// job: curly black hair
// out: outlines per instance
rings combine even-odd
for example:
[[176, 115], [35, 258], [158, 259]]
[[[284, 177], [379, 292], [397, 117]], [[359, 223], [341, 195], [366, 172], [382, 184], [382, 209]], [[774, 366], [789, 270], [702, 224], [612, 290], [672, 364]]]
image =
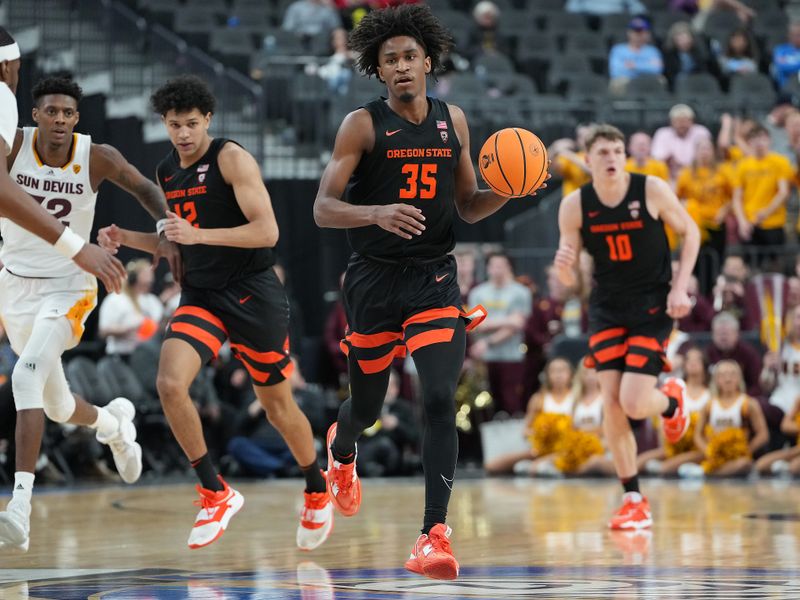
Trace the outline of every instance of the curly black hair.
[[446, 54], [455, 44], [451, 34], [434, 15], [429, 6], [422, 4], [412, 4], [372, 11], [365, 16], [351, 33], [349, 39], [350, 48], [358, 54], [357, 67], [366, 76], [377, 75], [379, 63], [379, 49], [387, 39], [399, 36], [413, 37], [423, 48], [431, 61], [433, 75], [442, 70], [442, 55]]
[[52, 76], [41, 79], [33, 88], [31, 93], [35, 105], [39, 106], [39, 102], [44, 96], [51, 95], [65, 95], [74, 98], [78, 104], [83, 97], [83, 92], [81, 88], [71, 77], [65, 76]]
[[180, 113], [189, 112], [196, 108], [204, 115], [214, 113], [216, 101], [205, 81], [194, 75], [183, 75], [169, 81], [153, 93], [150, 99], [153, 110], [164, 117], [171, 110]]

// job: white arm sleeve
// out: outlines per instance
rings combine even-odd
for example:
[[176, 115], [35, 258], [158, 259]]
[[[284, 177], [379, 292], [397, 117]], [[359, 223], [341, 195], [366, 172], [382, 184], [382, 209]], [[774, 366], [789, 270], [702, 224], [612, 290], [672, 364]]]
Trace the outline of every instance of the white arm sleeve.
[[18, 121], [18, 111], [16, 98], [8, 86], [4, 83], [0, 83], [0, 137], [5, 145], [5, 155], [11, 154], [16, 134]]

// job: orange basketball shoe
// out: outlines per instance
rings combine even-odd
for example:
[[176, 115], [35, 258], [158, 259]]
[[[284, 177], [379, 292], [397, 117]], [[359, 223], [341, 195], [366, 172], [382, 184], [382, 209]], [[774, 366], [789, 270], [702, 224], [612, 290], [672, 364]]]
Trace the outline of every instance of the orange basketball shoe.
[[223, 486], [223, 490], [218, 491], [208, 490], [197, 484], [196, 488], [201, 498], [193, 503], [201, 507], [188, 540], [188, 548], [195, 549], [207, 546], [221, 537], [231, 519], [242, 507], [244, 503], [244, 498], [239, 492], [229, 487], [227, 483], [218, 475], [219, 479]]
[[325, 492], [312, 493], [304, 492], [304, 505], [301, 515], [300, 522], [297, 529], [296, 540], [298, 548], [305, 551], [314, 550], [325, 542], [329, 536], [334, 523], [333, 508], [328, 494], [326, 490]]
[[648, 500], [638, 492], [628, 492], [623, 495], [623, 505], [611, 518], [608, 525], [611, 530], [636, 530], [649, 528], [652, 524], [652, 519]]
[[662, 417], [662, 426], [665, 437], [672, 444], [677, 443], [685, 434], [689, 427], [690, 421], [689, 415], [685, 411], [684, 395], [686, 390], [684, 381], [678, 378], [669, 378], [660, 389], [667, 397], [675, 399], [679, 405], [671, 418]]
[[428, 535], [422, 534], [418, 537], [409, 558], [405, 563], [405, 567], [408, 571], [434, 579], [452, 580], [457, 578], [459, 571], [458, 563], [453, 555], [449, 539], [452, 532], [451, 528], [444, 524], [437, 524], [431, 528]]
[[332, 445], [336, 436], [337, 424], [333, 423], [330, 427], [327, 434], [328, 464], [328, 469], [326, 473], [328, 495], [334, 506], [344, 516], [353, 516], [358, 512], [361, 502], [361, 484], [356, 471], [357, 449], [353, 462], [349, 464], [341, 464], [333, 458]]

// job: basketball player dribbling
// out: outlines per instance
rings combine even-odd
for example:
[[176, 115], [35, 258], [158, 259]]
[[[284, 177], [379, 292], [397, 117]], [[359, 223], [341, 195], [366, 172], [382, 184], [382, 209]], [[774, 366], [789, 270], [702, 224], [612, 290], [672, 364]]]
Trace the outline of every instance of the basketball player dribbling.
[[118, 292], [126, 275], [124, 268], [120, 262], [98, 246], [91, 244], [58, 220], [27, 194], [9, 175], [7, 156], [12, 151], [17, 131], [18, 113], [15, 95], [19, 76], [20, 62], [20, 50], [14, 39], [4, 28], [0, 27], [0, 216], [10, 220], [54, 246], [55, 250], [67, 258], [73, 260], [79, 267], [100, 279], [109, 291]]
[[[562, 199], [559, 214], [560, 243], [555, 258], [558, 276], [565, 285], [574, 286], [577, 280], [577, 259], [583, 246], [594, 259], [594, 286], [589, 307], [590, 357], [597, 370], [604, 403], [604, 432], [613, 456], [615, 468], [624, 488], [623, 505], [608, 523], [611, 529], [634, 530], [650, 527], [652, 520], [648, 500], [640, 493], [636, 463], [637, 447], [628, 418], [643, 419], [662, 414], [665, 437], [673, 444], [684, 435], [689, 425], [689, 416], [684, 406], [684, 383], [677, 379], [669, 379], [659, 391], [656, 387], [657, 377], [666, 365], [665, 346], [675, 320], [690, 312], [691, 304], [686, 290], [698, 254], [700, 238], [698, 229], [667, 183], [655, 177], [625, 173], [625, 136], [615, 127], [599, 124], [587, 138], [587, 162], [592, 172], [592, 181]], [[666, 223], [683, 239], [678, 272], [672, 278], [670, 252], [664, 228]]]
[[343, 292], [348, 328], [342, 347], [348, 357], [351, 397], [341, 405], [337, 421], [328, 432], [328, 491], [339, 513], [350, 517], [360, 509], [361, 485], [356, 472], [356, 442], [363, 430], [372, 425], [380, 415], [393, 359], [410, 352], [419, 373], [426, 420], [422, 446], [426, 496], [423, 528], [405, 565], [409, 571], [438, 579], [455, 579], [459, 568], [450, 546], [450, 529], [445, 522], [458, 456], [454, 393], [465, 355], [465, 330], [483, 319], [479, 309], [469, 314], [462, 313], [455, 261], [449, 253], [454, 247], [453, 223], [456, 213], [469, 224], [497, 212], [509, 199], [489, 191], [479, 190], [469, 151], [469, 132], [462, 109], [426, 96], [426, 77], [441, 68], [441, 56], [451, 48], [453, 39], [424, 4], [371, 11], [350, 35], [350, 47], [359, 55], [358, 66], [363, 75], [375, 75], [387, 85], [388, 97], [376, 99], [346, 116], [339, 130], [331, 160], [323, 174], [313, 212], [318, 226], [346, 229], [353, 251], [344, 279]]
[[[173, 433], [200, 479], [198, 504], [201, 508], [187, 542], [191, 549], [207, 546], [222, 536], [231, 518], [243, 507], [244, 498], [218, 475], [207, 450], [197, 409], [189, 396], [189, 387], [204, 364], [216, 355], [227, 337], [234, 354], [241, 360], [252, 378], [254, 391], [273, 426], [281, 433], [306, 477], [305, 503], [297, 531], [297, 545], [303, 550], [315, 549], [327, 539], [333, 525], [333, 510], [326, 493], [326, 481], [318, 464], [310, 423], [294, 401], [288, 379], [292, 369], [288, 345], [289, 308], [285, 292], [272, 267], [279, 228], [256, 160], [233, 140], [209, 137], [208, 131], [216, 101], [204, 82], [195, 76], [183, 76], [170, 81], [155, 92], [151, 99], [154, 110], [161, 115], [175, 149], [158, 166], [157, 177], [169, 204], [168, 218], [157, 225], [169, 240], [179, 244], [184, 269], [180, 305], [168, 326], [161, 352], [157, 384], [163, 408]], [[123, 245], [154, 252], [158, 234], [133, 232], [112, 226], [101, 231], [100, 241], [110, 249]]]
[[[85, 320], [96, 305], [97, 285], [95, 278], [84, 272], [42, 240], [7, 219], [0, 219], [0, 233], [4, 241], [0, 254], [4, 267], [0, 274], [0, 312], [11, 346], [19, 357], [11, 377], [17, 414], [16, 435], [16, 469], [13, 496], [5, 512], [0, 513], [0, 543], [25, 548], [29, 542], [31, 496], [44, 426], [44, 413], [55, 422], [86, 426], [96, 430], [96, 439], [110, 446], [117, 469], [125, 483], [137, 482], [141, 472], [141, 447], [135, 441], [134, 406], [128, 399], [116, 398], [104, 407], [96, 407], [71, 393], [61, 363], [61, 355], [80, 341]], [[66, 78], [46, 78], [33, 87], [33, 119], [37, 126], [17, 130], [9, 160], [11, 177], [35, 199], [84, 239], [88, 239], [94, 218], [98, 187], [106, 180], [133, 194], [144, 208], [156, 219], [166, 215], [167, 206], [161, 191], [130, 164], [112, 146], [93, 144], [90, 137], [72, 132], [79, 121], [78, 106], [83, 94], [76, 82]], [[177, 257], [177, 247], [165, 240], [159, 254]]]

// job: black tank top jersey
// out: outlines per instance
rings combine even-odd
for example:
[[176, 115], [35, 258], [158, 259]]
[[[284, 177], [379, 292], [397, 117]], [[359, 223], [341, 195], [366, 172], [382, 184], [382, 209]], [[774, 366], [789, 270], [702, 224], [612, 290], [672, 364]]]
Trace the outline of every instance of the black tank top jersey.
[[671, 280], [671, 256], [663, 222], [659, 219], [654, 219], [647, 209], [645, 188], [646, 176], [632, 173], [629, 188], [622, 202], [613, 209], [601, 203], [591, 183], [580, 187], [582, 215], [581, 235], [584, 247], [594, 259], [594, 276], [596, 285], [592, 297], [600, 302], [612, 296], [647, 293], [666, 288]]
[[[218, 154], [225, 144], [233, 141], [223, 138], [215, 138], [204, 156], [188, 168], [181, 168], [178, 154], [174, 149], [157, 167], [158, 181], [165, 193], [169, 209], [187, 220], [195, 226], [203, 229], [230, 228], [247, 224], [248, 220], [239, 207], [232, 186], [226, 183], [219, 169]], [[184, 268], [184, 284], [196, 288], [221, 289], [233, 282], [266, 270], [275, 263], [272, 248], [240, 248], [196, 244], [179, 246]]]
[[345, 199], [353, 205], [384, 205], [407, 203], [421, 209], [425, 217], [425, 229], [421, 235], [406, 240], [375, 225], [347, 229], [348, 238], [353, 249], [360, 254], [391, 259], [413, 258], [431, 258], [445, 255], [452, 250], [455, 244], [453, 225], [455, 214], [455, 172], [461, 150], [447, 104], [439, 100], [428, 97], [429, 111], [427, 118], [419, 125], [407, 121], [390, 109], [384, 98], [379, 98], [363, 106], [371, 114], [375, 135], [374, 148], [363, 156], [351, 178]]

